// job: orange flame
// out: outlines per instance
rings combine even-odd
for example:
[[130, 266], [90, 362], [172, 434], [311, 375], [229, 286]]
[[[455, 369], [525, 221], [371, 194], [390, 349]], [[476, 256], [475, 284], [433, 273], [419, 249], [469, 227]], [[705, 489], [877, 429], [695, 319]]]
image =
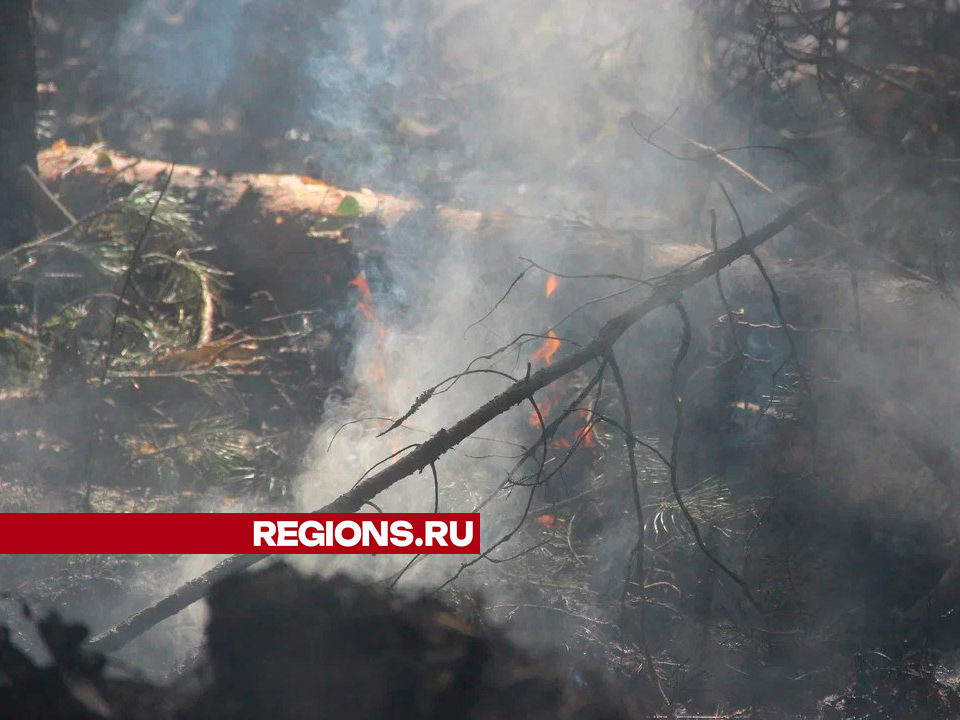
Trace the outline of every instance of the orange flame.
[[561, 342], [553, 330], [550, 330], [547, 337], [532, 357], [532, 361], [540, 361], [548, 365], [552, 365], [552, 359], [555, 354], [560, 348]]
[[349, 284], [357, 288], [360, 292], [363, 299], [367, 302], [372, 302], [372, 293], [368, 282], [362, 270], [356, 277], [351, 280]]
[[534, 521], [548, 529], [555, 529], [563, 523], [563, 520], [552, 514], [542, 514], [534, 517]]
[[551, 274], [547, 278], [545, 285], [545, 297], [551, 297], [557, 289], [559, 284], [559, 280], [556, 276]]
[[374, 326], [376, 332], [375, 357], [366, 370], [368, 376], [380, 394], [382, 399], [386, 397], [386, 383], [385, 352], [384, 345], [386, 337], [386, 330], [380, 323], [374, 310], [372, 292], [364, 273], [362, 271], [348, 283], [358, 290], [360, 296], [357, 301], [357, 307], [367, 320]]
[[357, 288], [360, 294], [360, 298], [357, 303], [357, 307], [371, 323], [379, 324], [373, 309], [372, 297], [372, 293], [364, 273], [362, 272], [350, 281], [350, 285]]
[[[540, 347], [536, 350], [532, 357], [531, 362], [539, 361], [551, 366], [553, 357], [560, 347], [561, 342], [553, 330], [550, 330]], [[556, 384], [547, 389], [547, 394], [537, 402], [544, 421], [548, 418], [556, 401], [554, 397]], [[532, 427], [540, 427], [540, 418], [534, 409], [528, 419], [528, 424]]]
[[543, 419], [543, 423], [546, 424], [553, 407], [553, 399], [549, 396], [536, 402], [540, 412], [538, 416], [537, 410], [532, 410], [527, 423], [532, 427], [537, 428], [541, 428], [541, 416]]

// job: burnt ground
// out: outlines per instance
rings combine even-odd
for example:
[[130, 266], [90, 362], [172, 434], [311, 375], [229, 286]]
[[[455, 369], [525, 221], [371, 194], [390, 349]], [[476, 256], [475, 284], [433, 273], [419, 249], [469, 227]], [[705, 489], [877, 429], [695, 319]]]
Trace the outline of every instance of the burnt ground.
[[[52, 613], [35, 622], [52, 661], [40, 667], [5, 636], [0, 637], [0, 711], [9, 719], [44, 717], [59, 720], [113, 717], [134, 720], [186, 720], [194, 718], [332, 717], [453, 718], [640, 718], [661, 701], [652, 685], [641, 691], [593, 671], [588, 663], [577, 667], [544, 655], [537, 660], [510, 642], [477, 612], [479, 598], [456, 596], [457, 611], [433, 598], [404, 599], [339, 575], [325, 580], [305, 578], [282, 564], [217, 584], [209, 597], [210, 613], [202, 653], [172, 685], [155, 685], [133, 677], [118, 676], [116, 668], [81, 648], [88, 631]], [[822, 718], [866, 718], [891, 709], [897, 717], [937, 718], [953, 716], [960, 708], [960, 697], [932, 674], [918, 670], [891, 671], [880, 658], [864, 657], [853, 684], [821, 702]]]
[[85, 655], [80, 646], [86, 631], [53, 615], [39, 621], [38, 627], [54, 663], [40, 669], [5, 638], [0, 639], [0, 668], [6, 680], [0, 692], [0, 710], [7, 719], [45, 717], [57, 720], [109, 717], [143, 720], [210, 718], [390, 717], [395, 718], [506, 718], [521, 715], [534, 718], [640, 718], [638, 702], [610, 692], [601, 679], [584, 671], [574, 683], [558, 665], [546, 660], [535, 660], [505, 640], [499, 632], [471, 622], [433, 599], [402, 600], [341, 576], [322, 581], [306, 579], [281, 565], [218, 584], [209, 598], [211, 612], [202, 659], [173, 686], [163, 687], [104, 675], [104, 659]]

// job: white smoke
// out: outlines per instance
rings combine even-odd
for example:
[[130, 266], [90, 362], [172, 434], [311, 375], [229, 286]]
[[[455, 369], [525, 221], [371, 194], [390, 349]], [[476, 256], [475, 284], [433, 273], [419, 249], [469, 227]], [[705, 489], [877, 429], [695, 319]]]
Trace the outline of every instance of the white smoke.
[[[385, 112], [399, 125], [444, 130], [455, 139], [441, 147], [426, 140], [407, 149], [389, 181], [432, 203], [431, 191], [408, 181], [423, 176], [444, 187], [444, 203], [486, 215], [476, 227], [458, 228], [455, 222], [428, 221], [393, 229], [386, 261], [392, 275], [389, 290], [373, 291], [379, 323], [364, 322], [352, 369], [359, 390], [354, 398], [329, 410], [297, 486], [298, 507], [317, 508], [349, 488], [368, 469], [396, 451], [461, 418], [505, 387], [505, 378], [478, 374], [460, 380], [451, 392], [434, 398], [408, 422], [412, 428], [376, 438], [389, 422], [358, 418], [399, 417], [422, 390], [465, 369], [470, 362], [524, 333], [543, 333], [588, 295], [583, 287], [566, 286], [550, 300], [543, 300], [544, 275], [533, 271], [481, 325], [466, 329], [493, 307], [528, 258], [567, 272], [642, 272], [642, 268], [610, 268], [601, 253], [589, 259], [595, 266], [583, 268], [578, 239], [563, 233], [563, 221], [577, 219], [605, 227], [639, 229], [638, 218], [661, 217], [659, 203], [681, 204], [686, 198], [665, 198], [666, 159], [639, 139], [624, 119], [633, 109], [667, 120], [695, 87], [696, 48], [691, 42], [692, 14], [684, 3], [649, 1], [563, 2], [374, 2], [348, 2], [337, 17], [347, 27], [342, 54], [316, 62], [326, 88], [337, 78], [359, 97], [371, 98], [387, 82], [392, 105]], [[502, 481], [513, 460], [489, 456], [518, 454], [516, 444], [534, 439], [525, 407], [484, 427], [481, 435], [494, 441], [471, 440], [438, 462], [441, 510], [467, 511]], [[433, 507], [432, 478], [428, 474], [404, 480], [375, 501], [385, 510], [428, 511]], [[357, 126], [370, 111], [347, 101], [340, 116], [335, 102], [317, 110], [326, 125], [369, 140], [381, 131]], [[538, 340], [481, 365], [521, 377]], [[485, 543], [500, 536], [514, 513], [510, 503], [497, 505], [484, 519]], [[450, 563], [431, 560], [422, 566], [444, 566], [420, 579], [425, 586], [444, 576]], [[359, 177], [380, 175], [385, 164], [377, 162]], [[617, 306], [608, 302], [595, 309], [601, 318]], [[349, 560], [351, 569], [383, 562]], [[579, 317], [560, 330], [577, 332]]]
[[[674, 162], [639, 138], [625, 118], [634, 111], [682, 125], [699, 84], [696, 22], [688, 3], [671, 0], [347, 0], [325, 20], [322, 43], [304, 59], [315, 82], [313, 137], [320, 138], [320, 161], [337, 176], [376, 190], [390, 190], [418, 200], [423, 209], [388, 230], [386, 274], [359, 249], [372, 291], [375, 323], [357, 312], [359, 333], [348, 373], [356, 392], [348, 399], [331, 403], [294, 488], [297, 510], [314, 510], [336, 497], [384, 458], [458, 420], [505, 387], [504, 376], [473, 374], [429, 402], [404, 427], [378, 439], [388, 421], [372, 419], [402, 415], [420, 392], [524, 333], [542, 333], [584, 300], [624, 285], [603, 288], [563, 281], [555, 296], [544, 299], [545, 274], [531, 270], [503, 303], [480, 324], [469, 327], [495, 306], [528, 257], [557, 271], [643, 273], [642, 260], [634, 267], [612, 266], [628, 242], [691, 242], [691, 238], [672, 235], [664, 220], [693, 201]], [[525, 406], [495, 421], [436, 463], [441, 511], [469, 511], [502, 482], [521, 446], [537, 437]], [[143, 58], [142, 68], [161, 68], [154, 75], [135, 72], [132, 83], [173, 99], [181, 94], [208, 103], [235, 61], [237, 17], [245, 2], [227, 2], [229, 23], [211, 23], [210, 55], [198, 58], [202, 74], [166, 67], [180, 58]], [[129, 645], [119, 658], [138, 667], [155, 668], [180, 660], [199, 644], [206, 611], [199, 603]], [[181, 558], [172, 578], [147, 571], [130, 593], [125, 611], [135, 610], [211, 567], [220, 557]], [[434, 503], [433, 475], [428, 472], [403, 480], [374, 501], [385, 511], [430, 511]], [[384, 579], [406, 563], [404, 557], [299, 558], [288, 559], [324, 574], [338, 569]], [[585, 339], [632, 294], [592, 306], [563, 325], [558, 334]], [[405, 588], [434, 588], [456, 570], [459, 558], [429, 558], [405, 576]], [[482, 521], [484, 546], [499, 538], [518, 516], [517, 493], [490, 506]], [[479, 365], [521, 378], [539, 339]], [[625, 232], [590, 246], [565, 230], [569, 221]], [[134, 37], [138, 14], [121, 38]], [[633, 249], [625, 255], [643, 259], [651, 253]]]

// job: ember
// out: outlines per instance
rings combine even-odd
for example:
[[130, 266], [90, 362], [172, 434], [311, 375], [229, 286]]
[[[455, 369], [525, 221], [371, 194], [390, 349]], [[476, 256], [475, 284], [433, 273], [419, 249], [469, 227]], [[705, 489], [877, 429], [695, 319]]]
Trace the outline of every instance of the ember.
[[556, 276], [551, 274], [548, 277], [545, 284], [545, 297], [551, 297], [557, 289], [559, 284], [559, 280]]

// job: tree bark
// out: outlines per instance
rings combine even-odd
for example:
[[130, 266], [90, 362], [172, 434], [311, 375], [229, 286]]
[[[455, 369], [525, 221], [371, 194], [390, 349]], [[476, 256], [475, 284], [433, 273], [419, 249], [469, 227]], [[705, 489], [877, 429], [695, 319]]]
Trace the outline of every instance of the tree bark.
[[[476, 235], [494, 244], [505, 233], [520, 234], [530, 221], [507, 213], [489, 213], [449, 206], [425, 208], [414, 200], [363, 189], [343, 189], [313, 178], [294, 175], [258, 173], [219, 173], [195, 166], [177, 165], [173, 171], [168, 194], [181, 200], [198, 221], [197, 229], [206, 243], [216, 248], [206, 259], [231, 274], [230, 291], [238, 302], [247, 305], [253, 293], [267, 291], [283, 313], [315, 306], [318, 277], [331, 297], [343, 297], [356, 270], [357, 249], [363, 247], [369, 255], [379, 255], [384, 249], [382, 233], [405, 223], [418, 223], [421, 215], [429, 216], [428, 222], [447, 233]], [[39, 153], [40, 178], [78, 218], [95, 211], [108, 199], [128, 191], [132, 186], [156, 186], [172, 168], [169, 162], [126, 155], [104, 147], [60, 147]], [[658, 242], [641, 246], [643, 271], [654, 276], [691, 261], [708, 251], [696, 243]], [[625, 231], [578, 233], [576, 246], [591, 256], [609, 255], [613, 246], [629, 251], [632, 234]], [[348, 199], [358, 217], [340, 215], [342, 205]], [[47, 204], [38, 204], [37, 213], [45, 212]], [[55, 215], [62, 224], [62, 212]]]
[[32, 238], [35, 230], [29, 184], [24, 181], [23, 164], [36, 171], [37, 142], [35, 122], [37, 106], [37, 71], [35, 53], [32, 0], [3, 0], [0, 4], [0, 249], [10, 249]]

